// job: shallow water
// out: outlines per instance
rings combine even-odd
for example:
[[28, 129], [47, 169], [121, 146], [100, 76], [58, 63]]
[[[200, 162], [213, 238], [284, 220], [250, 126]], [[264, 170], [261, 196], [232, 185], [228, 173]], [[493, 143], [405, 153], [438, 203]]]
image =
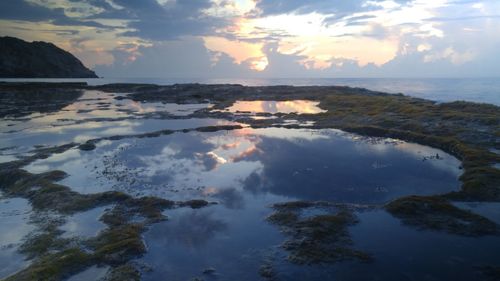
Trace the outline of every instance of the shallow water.
[[319, 102], [315, 102], [306, 100], [292, 100], [288, 101], [237, 101], [231, 106], [224, 110], [234, 113], [242, 112], [257, 113], [287, 113], [310, 114], [315, 114], [325, 112], [327, 111], [318, 108]]
[[[120, 93], [113, 94], [89, 91], [76, 101], [60, 110], [44, 113], [32, 113], [29, 117], [5, 118], [0, 122], [0, 162], [13, 161], [38, 146], [49, 146], [119, 135], [130, 136], [116, 140], [100, 140], [94, 150], [86, 151], [73, 148], [36, 161], [22, 168], [35, 174], [60, 169], [69, 175], [58, 182], [80, 193], [95, 193], [113, 190], [123, 191], [136, 197], [152, 195], [172, 200], [204, 199], [216, 203], [200, 209], [181, 208], [163, 211], [168, 220], [152, 224], [143, 235], [148, 251], [144, 256], [134, 259], [134, 264], [142, 265], [141, 272], [143, 280], [264, 280], [259, 271], [263, 265], [272, 266], [278, 280], [475, 280], [481, 277], [477, 269], [482, 266], [497, 265], [500, 255], [500, 239], [492, 236], [469, 238], [439, 232], [423, 231], [401, 224], [400, 220], [376, 207], [405, 195], [431, 195], [445, 193], [460, 189], [461, 161], [438, 149], [393, 139], [364, 137], [331, 129], [291, 129], [279, 128], [224, 130], [213, 132], [188, 131], [137, 139], [132, 135], [155, 131], [191, 129], [206, 126], [236, 124], [230, 121], [205, 118], [188, 118], [197, 110], [210, 108], [210, 104], [183, 105], [135, 102], [115, 99]], [[287, 235], [265, 219], [273, 212], [271, 205], [296, 200], [329, 201], [338, 203], [373, 204], [372, 208], [355, 212], [360, 222], [349, 227], [353, 248], [372, 254], [374, 262], [345, 261], [328, 265], [297, 265], [286, 260], [288, 254], [280, 247]], [[25, 199], [0, 199], [0, 265], [0, 279], [18, 271], [31, 263], [17, 251], [24, 238], [37, 227], [28, 219], [33, 210]], [[98, 219], [113, 205], [106, 205], [64, 217], [65, 223], [59, 226], [61, 237], [82, 240], [94, 237], [107, 226]], [[258, 102], [238, 102], [227, 111], [258, 113], [319, 113], [318, 104], [310, 101]], [[458, 207], [472, 211], [500, 223], [500, 205], [495, 203], [453, 203]], [[68, 280], [94, 280], [105, 276], [112, 265], [93, 266], [73, 276]], [[300, 212], [301, 218], [328, 214], [329, 209], [311, 208]], [[313, 125], [289, 119], [286, 124]]]
[[1, 229], [0, 234], [0, 278], [4, 278], [26, 267], [29, 263], [22, 254], [17, 252], [24, 236], [25, 236], [35, 229], [35, 226], [29, 224], [29, 217], [31, 213], [31, 207], [26, 199], [14, 198], [12, 199], [0, 199], [0, 225]]
[[207, 126], [218, 125], [235, 124], [229, 121], [208, 118], [204, 119], [169, 119], [165, 120], [155, 119], [128, 120], [118, 121], [95, 121], [78, 124], [59, 126], [35, 127], [31, 129], [15, 132], [0, 133], [0, 148], [4, 148], [0, 153], [4, 157], [0, 157], [0, 162], [7, 162], [16, 159], [14, 155], [29, 152], [39, 145], [49, 147], [74, 142], [81, 143], [91, 139], [121, 135], [131, 135], [163, 130], [173, 130], [190, 129]]
[[402, 225], [399, 221], [386, 212], [379, 210], [356, 212], [360, 222], [350, 228], [350, 231], [355, 248], [371, 254], [376, 258], [371, 262], [347, 261], [327, 266], [323, 265], [299, 266], [285, 262], [280, 258], [283, 254], [278, 251], [271, 263], [277, 275], [277, 280], [374, 280], [406, 280], [410, 281], [425, 280], [489, 280], [480, 272], [480, 268], [489, 265], [498, 263], [498, 253], [500, 249], [500, 236], [489, 236], [480, 238], [472, 237], [465, 237], [430, 231], [423, 231]]
[[72, 103], [56, 111], [40, 113], [35, 112], [27, 116], [14, 117], [10, 116], [5, 117], [0, 124], [0, 163], [16, 160], [16, 155], [26, 154], [37, 146], [55, 146], [73, 142], [80, 143], [92, 139], [120, 135], [130, 135], [162, 130], [172, 130], [189, 129], [213, 125], [219, 125], [234, 124], [234, 122], [223, 120], [207, 118], [197, 118], [183, 119], [187, 116], [199, 110], [210, 108], [212, 104], [183, 104], [161, 103], [143, 103], [125, 99], [115, 99], [116, 97], [126, 95], [94, 91], [84, 91], [82, 95]]
[[100, 267], [96, 266], [93, 266], [77, 274], [72, 276], [68, 279], [65, 281], [79, 281], [98, 280], [104, 280], [101, 278], [104, 278], [110, 267], [108, 266], [104, 266]]
[[107, 206], [103, 206], [89, 210], [84, 212], [78, 213], [68, 217], [65, 223], [60, 228], [63, 232], [62, 237], [66, 238], [70, 238], [75, 237], [84, 239], [96, 236], [96, 235], [107, 226], [99, 220], [102, 215], [106, 209], [111, 208]]
[[[239, 192], [266, 193], [283, 196], [291, 200], [326, 200], [349, 203], [384, 203], [404, 195], [426, 195], [449, 192], [459, 188], [458, 177], [461, 173], [458, 160], [442, 151], [419, 145], [387, 139], [373, 138], [364, 138], [334, 130], [286, 129], [281, 128], [255, 129], [248, 128], [226, 132], [206, 133], [195, 132], [185, 133], [181, 132], [155, 138], [137, 139], [128, 139], [114, 142], [108, 141], [99, 144], [96, 150], [88, 152], [73, 149], [36, 162], [26, 167], [29, 172], [37, 173], [61, 169], [71, 175], [61, 182], [80, 192], [99, 192], [114, 189], [123, 190], [135, 195], [152, 195], [166, 198], [185, 199], [196, 197], [214, 197], [232, 188]], [[431, 158], [437, 154], [441, 155], [439, 159]]]
[[[166, 276], [172, 280], [189, 280], [198, 277], [208, 280], [260, 280], [259, 268], [273, 246], [278, 244], [282, 241], [282, 237], [277, 229], [263, 221], [269, 211], [266, 205], [271, 203], [278, 199], [274, 196], [266, 195], [255, 196], [250, 194], [240, 194], [237, 200], [230, 205], [221, 205], [197, 210], [183, 209], [166, 212], [170, 220], [154, 225], [145, 235], [149, 251], [140, 261], [145, 262], [153, 267], [154, 271], [144, 274], [144, 280], [158, 280]], [[209, 268], [216, 270], [213, 274], [202, 273]]]

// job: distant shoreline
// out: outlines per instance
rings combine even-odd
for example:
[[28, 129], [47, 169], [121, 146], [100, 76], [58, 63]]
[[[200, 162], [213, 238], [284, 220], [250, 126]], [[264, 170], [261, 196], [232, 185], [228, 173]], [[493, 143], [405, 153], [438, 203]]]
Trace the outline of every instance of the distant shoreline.
[[241, 79], [215, 79], [193, 78], [103, 78], [81, 79], [10, 79], [0, 78], [0, 81], [7, 82], [50, 82], [54, 83], [69, 82], [84, 82], [94, 86], [119, 83], [148, 84], [165, 85], [195, 83], [208, 84], [238, 84], [248, 86], [268, 86], [283, 85], [306, 86], [344, 86], [364, 88], [376, 91], [391, 93], [402, 93], [409, 96], [431, 100], [442, 103], [462, 100], [471, 102], [495, 104], [500, 107], [500, 78], [312, 78], [303, 78], [287, 79], [283, 78], [269, 79], [259, 79], [255, 78]]
[[[401, 94], [410, 97], [427, 100], [439, 103], [445, 103], [459, 101], [500, 106], [500, 78], [498, 81], [498, 92], [492, 91], [486, 96], [480, 97], [470, 94], [457, 92], [456, 98], [447, 96], [443, 96], [438, 93], [434, 94], [430, 93], [416, 93], [409, 91], [399, 91], [395, 90], [374, 88], [369, 85], [365, 86], [335, 84], [329, 85], [318, 85], [314, 84], [308, 85], [279, 84], [267, 85], [248, 85], [244, 83], [236, 83], [244, 81], [228, 79], [220, 80], [207, 80], [205, 84], [203, 81], [198, 81], [190, 82], [173, 80], [163, 84], [161, 83], [141, 83], [140, 79], [127, 82], [127, 80], [119, 80], [115, 81], [104, 78], [80, 79], [69, 79], [65, 78], [57, 79], [47, 79], [43, 78], [29, 79], [10, 79], [0, 78], [0, 85], [5, 85], [9, 87], [17, 85], [47, 87], [60, 87], [58, 86], [90, 89], [109, 88], [116, 85], [128, 85], [132, 86], [145, 85], [157, 87], [166, 87], [174, 85], [194, 84], [201, 85], [239, 85], [245, 87], [273, 87], [278, 86], [301, 87], [345, 87], [387, 94]], [[104, 82], [102, 83], [91, 83], [97, 81], [95, 80]], [[479, 79], [491, 79], [489, 78], [476, 78]], [[379, 78], [366, 78], [373, 79], [377, 80]], [[457, 78], [454, 80], [459, 80], [463, 78]], [[286, 81], [280, 79], [275, 81]], [[393, 79], [391, 78], [380, 78], [383, 79]], [[362, 78], [352, 78], [357, 80]], [[338, 79], [331, 79], [330, 80], [335, 81]], [[219, 83], [209, 83], [211, 82], [221, 82]], [[225, 82], [235, 82], [233, 83], [223, 83]], [[338, 81], [343, 81], [343, 78]]]

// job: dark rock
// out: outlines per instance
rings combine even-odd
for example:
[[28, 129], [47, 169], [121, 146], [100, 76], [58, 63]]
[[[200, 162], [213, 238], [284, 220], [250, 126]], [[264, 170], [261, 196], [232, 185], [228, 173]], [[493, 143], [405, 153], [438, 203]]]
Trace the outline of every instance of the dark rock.
[[454, 206], [445, 199], [437, 197], [409, 196], [394, 200], [386, 205], [385, 209], [397, 218], [401, 219], [403, 223], [417, 227], [421, 229], [426, 229], [444, 231], [453, 234], [469, 236], [499, 235], [499, 229], [496, 223], [486, 218], [471, 212]]
[[7, 78], [98, 78], [96, 74], [87, 68], [74, 56], [70, 53], [59, 48], [52, 43], [42, 42], [34, 42], [30, 43], [13, 37], [0, 37], [0, 77]]
[[90, 142], [86, 142], [86, 143], [80, 145], [79, 148], [81, 150], [86, 151], [90, 151], [95, 149], [96, 147], [94, 143]]

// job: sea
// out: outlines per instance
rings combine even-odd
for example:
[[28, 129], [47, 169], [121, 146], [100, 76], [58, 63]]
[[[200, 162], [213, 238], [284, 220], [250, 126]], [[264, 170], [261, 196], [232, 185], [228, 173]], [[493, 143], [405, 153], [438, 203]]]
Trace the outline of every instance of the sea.
[[500, 78], [271, 78], [252, 78], [248, 79], [242, 78], [213, 79], [205, 78], [97, 78], [95, 79], [0, 79], [0, 81], [11, 82], [85, 82], [91, 85], [99, 85], [113, 83], [148, 83], [162, 85], [167, 85], [179, 83], [227, 84], [239, 84], [249, 86], [262, 86], [283, 85], [306, 86], [345, 86], [365, 88], [370, 90], [379, 91], [390, 93], [400, 93], [414, 97], [432, 100], [440, 103], [458, 101], [466, 101], [480, 103], [488, 103], [500, 106]]

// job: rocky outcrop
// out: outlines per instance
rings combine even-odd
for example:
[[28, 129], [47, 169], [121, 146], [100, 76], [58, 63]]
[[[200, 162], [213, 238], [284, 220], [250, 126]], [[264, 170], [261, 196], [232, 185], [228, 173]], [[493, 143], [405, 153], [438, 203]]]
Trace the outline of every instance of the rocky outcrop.
[[30, 43], [13, 37], [0, 37], [0, 77], [5, 78], [97, 78], [96, 74], [87, 68], [74, 56], [70, 53], [57, 47], [54, 44], [45, 42], [34, 42]]

